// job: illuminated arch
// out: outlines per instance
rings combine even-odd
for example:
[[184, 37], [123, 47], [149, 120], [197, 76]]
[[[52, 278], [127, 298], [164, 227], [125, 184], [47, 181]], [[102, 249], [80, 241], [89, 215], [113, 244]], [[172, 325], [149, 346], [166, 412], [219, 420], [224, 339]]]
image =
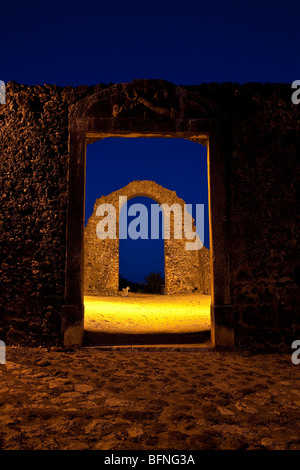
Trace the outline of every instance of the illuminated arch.
[[[117, 294], [119, 285], [119, 196], [126, 196], [128, 200], [137, 197], [148, 197], [161, 205], [166, 204], [170, 207], [175, 204], [180, 206], [183, 214], [185, 201], [177, 196], [176, 192], [167, 189], [153, 181], [144, 180], [142, 181], [134, 181], [107, 196], [103, 196], [95, 202], [93, 214], [89, 219], [85, 231], [85, 268], [84, 279], [85, 293], [102, 294]], [[173, 235], [174, 229], [174, 218], [171, 217], [170, 230], [170, 239], [164, 239], [165, 276], [166, 294], [179, 294], [195, 290], [199, 293], [210, 294], [210, 286], [209, 251], [204, 247], [199, 250], [186, 250], [186, 243], [190, 241], [184, 237], [183, 225], [184, 221], [183, 215], [180, 229], [183, 235], [181, 239], [174, 239]], [[100, 204], [110, 204], [114, 206], [116, 211], [116, 228], [117, 238], [101, 240], [96, 236], [96, 227], [99, 221], [96, 212]], [[192, 221], [193, 232], [197, 229]]]

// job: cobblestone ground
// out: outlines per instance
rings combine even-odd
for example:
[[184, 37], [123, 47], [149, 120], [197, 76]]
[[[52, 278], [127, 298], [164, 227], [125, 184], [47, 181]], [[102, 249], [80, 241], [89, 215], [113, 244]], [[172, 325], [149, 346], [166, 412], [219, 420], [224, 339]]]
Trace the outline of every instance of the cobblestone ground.
[[249, 355], [192, 348], [153, 348], [86, 349], [70, 352], [56, 350], [9, 348], [7, 352], [7, 365], [0, 365], [0, 449], [45, 449], [164, 450], [233, 449], [300, 449], [300, 365], [292, 365], [291, 355]]

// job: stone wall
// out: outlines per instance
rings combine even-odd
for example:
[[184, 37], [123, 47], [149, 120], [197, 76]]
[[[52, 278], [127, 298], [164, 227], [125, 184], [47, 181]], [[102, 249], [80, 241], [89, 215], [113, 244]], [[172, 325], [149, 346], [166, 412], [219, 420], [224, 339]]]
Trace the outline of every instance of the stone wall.
[[[176, 110], [179, 115], [176, 129], [181, 130], [183, 110], [189, 108], [191, 100], [197, 104], [183, 118], [192, 129], [194, 119], [202, 115], [222, 124], [227, 139], [226, 158], [222, 163], [226, 171], [226, 214], [221, 222], [226, 228], [228, 243], [225, 254], [229, 262], [226, 273], [233, 317], [230, 321], [234, 332], [236, 346], [263, 349], [290, 350], [291, 341], [300, 338], [299, 285], [299, 264], [297, 254], [299, 226], [299, 198], [300, 106], [292, 105], [290, 85], [284, 84], [244, 84], [227, 83], [180, 87], [174, 87], [178, 108], [166, 118], [171, 121]], [[0, 302], [0, 337], [9, 343], [44, 344], [54, 345], [60, 343], [62, 307], [65, 303], [65, 287], [69, 156], [68, 139], [68, 115], [72, 106], [89, 96], [103, 93], [107, 99], [128, 86], [123, 84], [107, 86], [65, 88], [49, 85], [29, 87], [12, 82], [7, 85], [7, 104], [0, 107], [1, 203], [1, 279]], [[161, 82], [143, 81], [141, 88], [150, 86], [158, 104], [155, 108], [145, 99], [139, 98], [141, 103], [148, 107], [147, 119], [151, 125], [152, 113], [166, 113], [165, 98], [154, 92], [161, 88]], [[126, 127], [127, 113], [131, 113], [129, 104], [124, 115], [118, 113], [108, 121], [108, 130], [116, 125], [114, 119]], [[214, 204], [217, 208], [220, 202], [216, 196]], [[219, 282], [214, 272], [214, 282]]]
[[[170, 207], [175, 204], [179, 205], [183, 216], [185, 202], [177, 196], [175, 191], [171, 191], [152, 181], [135, 181], [107, 196], [103, 196], [95, 201], [93, 214], [89, 219], [85, 231], [85, 254], [84, 285], [86, 294], [117, 294], [119, 286], [119, 197], [126, 196], [127, 200], [142, 196], [151, 198], [159, 204], [166, 204]], [[181, 220], [175, 220], [171, 212], [170, 239], [164, 239], [165, 251], [165, 278], [166, 294], [178, 294], [196, 291], [200, 293], [210, 294], [210, 270], [209, 251], [205, 247], [195, 250], [186, 250], [186, 243], [195, 243], [200, 245], [198, 234], [194, 241], [186, 239], [184, 233], [184, 216]], [[97, 207], [102, 204], [110, 204], [114, 206], [116, 213], [116, 238], [107, 238], [102, 240], [97, 237], [96, 230], [97, 225], [102, 218], [96, 215]], [[174, 239], [174, 230], [178, 224], [182, 239]], [[191, 224], [193, 231], [196, 231], [193, 220]]]
[[230, 183], [231, 192], [230, 221], [230, 236], [231, 240], [230, 257], [231, 287], [235, 313], [237, 343], [244, 347], [262, 349], [289, 349], [294, 339], [300, 339], [300, 322], [299, 259], [296, 254], [299, 238], [299, 215], [300, 105], [296, 106], [290, 103], [290, 88], [278, 85], [247, 84], [236, 93], [238, 97], [232, 122], [232, 154], [230, 164]]
[[66, 243], [66, 229], [68, 186], [67, 182], [68, 162], [68, 112], [71, 105], [102, 87], [70, 87], [62, 88], [54, 85], [36, 86], [30, 87], [11, 82], [7, 86], [7, 105], [0, 105], [1, 203], [1, 276], [0, 303], [0, 339], [4, 338], [8, 343], [45, 344], [56, 344], [60, 342], [61, 319], [61, 307], [64, 303]]

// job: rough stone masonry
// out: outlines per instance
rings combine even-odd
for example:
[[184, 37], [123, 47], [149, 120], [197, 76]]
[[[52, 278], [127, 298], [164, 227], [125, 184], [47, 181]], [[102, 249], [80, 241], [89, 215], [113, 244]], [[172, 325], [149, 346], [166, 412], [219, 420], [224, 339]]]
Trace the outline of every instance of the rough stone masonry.
[[[1, 204], [1, 250], [0, 337], [9, 344], [52, 345], [61, 343], [63, 312], [69, 307], [67, 323], [76, 322], [76, 308], [80, 313], [80, 299], [72, 304], [69, 284], [72, 237], [70, 230], [70, 212], [80, 201], [80, 194], [73, 189], [74, 181], [81, 170], [69, 155], [75, 135], [83, 136], [87, 143], [111, 133], [118, 135], [156, 132], [167, 137], [175, 133], [194, 140], [201, 128], [209, 140], [212, 256], [212, 304], [213, 322], [220, 337], [230, 332], [235, 347], [281, 350], [290, 350], [291, 342], [300, 337], [298, 237], [299, 231], [299, 189], [300, 107], [291, 102], [291, 87], [286, 84], [204, 84], [193, 86], [178, 86], [159, 80], [137, 80], [129, 84], [65, 87], [49, 85], [31, 87], [13, 82], [7, 83], [7, 103], [0, 106]], [[91, 127], [97, 120], [104, 135], [82, 134], [83, 125]], [[80, 257], [73, 257], [73, 275], [80, 271]], [[79, 277], [78, 285], [84, 285]]]

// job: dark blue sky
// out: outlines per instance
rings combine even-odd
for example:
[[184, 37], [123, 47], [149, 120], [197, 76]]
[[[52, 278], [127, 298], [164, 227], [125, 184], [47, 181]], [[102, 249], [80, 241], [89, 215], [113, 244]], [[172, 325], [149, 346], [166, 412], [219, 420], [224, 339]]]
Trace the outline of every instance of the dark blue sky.
[[[6, 82], [12, 80], [27, 84], [45, 84], [71, 85], [128, 82], [137, 78], [162, 78], [176, 84], [197, 84], [205, 82], [280, 82], [291, 83], [300, 77], [299, 57], [300, 31], [300, 0], [288, 0], [279, 3], [273, 0], [216, 1], [187, 0], [180, 2], [165, 0], [146, 2], [140, 1], [89, 1], [82, 2], [60, 1], [43, 2], [34, 0], [28, 1], [1, 2], [1, 34], [0, 79]], [[181, 141], [162, 141], [147, 139], [142, 143], [137, 139], [117, 139], [114, 143], [104, 141], [88, 147], [87, 190], [87, 212], [91, 210], [93, 198], [106, 194], [123, 186], [134, 179], [152, 179], [170, 189], [176, 190], [178, 195], [190, 203], [205, 203], [205, 195], [201, 188], [205, 187], [204, 167], [205, 151], [201, 146]], [[103, 164], [106, 155], [121, 158], [121, 163], [112, 169]], [[183, 175], [176, 164], [186, 152], [187, 170]], [[173, 168], [166, 172], [164, 166], [169, 157], [173, 162]], [[125, 153], [132, 164], [128, 167], [122, 162]], [[200, 189], [195, 189], [196, 180]]]
[[299, 77], [299, 24], [300, 2], [296, 0], [277, 1], [271, 0], [219, 1], [186, 0], [182, 2], [164, 0], [147, 2], [137, 1], [96, 1], [86, 0], [82, 2], [55, 0], [48, 2], [19, 0], [1, 3], [1, 58], [0, 79], [5, 81], [14, 80], [28, 84], [55, 83], [59, 85], [73, 85], [131, 81], [136, 78], [162, 78], [178, 84], [198, 84], [204, 82], [215, 82], [234, 81], [242, 83], [250, 81], [271, 82], [291, 82]]
[[[134, 282], [145, 282], [145, 277], [152, 272], [159, 273], [164, 277], [164, 242], [161, 230], [159, 231], [159, 239], [150, 239], [146, 240], [142, 239], [132, 240], [129, 238], [119, 241], [119, 272], [122, 277]], [[127, 209], [128, 211], [132, 204], [139, 203], [147, 207], [148, 211], [148, 225], [149, 233], [151, 233], [151, 205], [156, 203], [152, 199], [143, 197], [137, 197], [129, 201]], [[135, 217], [128, 216], [128, 226]], [[160, 230], [162, 225], [162, 221], [160, 216]], [[139, 231], [140, 227], [137, 227], [137, 231]], [[121, 225], [122, 223], [122, 214], [121, 216]], [[124, 211], [125, 207], [121, 209]]]

